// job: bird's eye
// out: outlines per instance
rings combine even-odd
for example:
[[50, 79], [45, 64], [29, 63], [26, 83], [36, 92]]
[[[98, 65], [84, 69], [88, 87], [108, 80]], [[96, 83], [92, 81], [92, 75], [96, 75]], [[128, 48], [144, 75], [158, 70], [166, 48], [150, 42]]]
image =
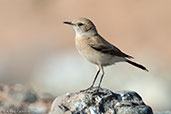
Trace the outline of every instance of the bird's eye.
[[85, 25], [82, 23], [78, 23], [78, 27], [79, 26]]

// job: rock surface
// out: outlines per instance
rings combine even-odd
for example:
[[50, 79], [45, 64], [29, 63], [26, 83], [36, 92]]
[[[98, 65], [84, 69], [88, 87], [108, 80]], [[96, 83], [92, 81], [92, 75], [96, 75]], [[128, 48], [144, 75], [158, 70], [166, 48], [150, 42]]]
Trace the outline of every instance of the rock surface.
[[159, 112], [157, 111], [153, 114], [171, 114], [171, 111], [165, 111]]
[[130, 91], [121, 91], [113, 92], [107, 89], [102, 89], [101, 87], [98, 91], [98, 88], [95, 87], [86, 91], [82, 91], [74, 93], [69, 93], [63, 96], [59, 97], [56, 98], [51, 106], [51, 110], [50, 110], [49, 114], [153, 114], [153, 112], [151, 108], [144, 103], [142, 99], [136, 92]]
[[30, 88], [28, 88], [20, 84], [17, 84], [12, 86], [1, 84], [0, 85], [0, 114], [46, 114], [49, 112], [50, 108], [50, 106], [54, 98], [52, 95], [48, 94], [41, 94], [36, 92]]

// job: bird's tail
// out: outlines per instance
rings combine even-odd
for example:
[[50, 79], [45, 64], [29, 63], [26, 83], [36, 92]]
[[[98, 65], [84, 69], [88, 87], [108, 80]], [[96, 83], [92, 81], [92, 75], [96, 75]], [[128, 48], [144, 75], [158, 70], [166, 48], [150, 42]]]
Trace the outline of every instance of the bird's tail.
[[148, 69], [142, 65], [139, 64], [134, 62], [127, 59], [126, 62], [128, 62], [128, 63], [137, 67], [143, 70], [146, 70], [148, 73]]

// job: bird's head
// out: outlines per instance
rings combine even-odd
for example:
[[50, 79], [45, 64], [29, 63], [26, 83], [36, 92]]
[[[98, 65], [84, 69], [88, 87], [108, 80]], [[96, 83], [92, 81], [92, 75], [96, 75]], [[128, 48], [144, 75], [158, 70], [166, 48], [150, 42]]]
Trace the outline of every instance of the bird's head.
[[81, 35], [93, 35], [97, 34], [97, 31], [95, 25], [94, 26], [93, 22], [86, 18], [81, 18], [77, 19], [71, 22], [64, 22], [64, 24], [66, 24], [70, 25], [74, 28], [76, 35], [80, 36]]

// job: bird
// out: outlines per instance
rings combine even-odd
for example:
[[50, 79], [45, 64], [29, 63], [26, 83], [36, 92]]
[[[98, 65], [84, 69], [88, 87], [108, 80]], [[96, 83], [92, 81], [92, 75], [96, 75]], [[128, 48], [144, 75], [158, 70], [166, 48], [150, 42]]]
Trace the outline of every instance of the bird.
[[75, 44], [79, 54], [86, 58], [89, 62], [95, 64], [97, 67], [97, 72], [94, 78], [93, 82], [89, 88], [95, 87], [94, 86], [94, 85], [99, 74], [101, 71], [101, 76], [100, 81], [98, 85], [98, 88], [101, 88], [101, 84], [105, 73], [104, 71], [104, 67], [115, 64], [115, 63], [120, 62], [126, 62], [130, 64], [143, 70], [148, 71], [148, 69], [142, 65], [138, 63], [132, 61], [133, 57], [125, 53], [115, 46], [110, 43], [101, 36], [98, 32], [95, 25], [94, 24], [90, 19], [81, 17], [72, 21], [66, 21], [62, 23], [66, 24], [71, 25], [75, 32]]

